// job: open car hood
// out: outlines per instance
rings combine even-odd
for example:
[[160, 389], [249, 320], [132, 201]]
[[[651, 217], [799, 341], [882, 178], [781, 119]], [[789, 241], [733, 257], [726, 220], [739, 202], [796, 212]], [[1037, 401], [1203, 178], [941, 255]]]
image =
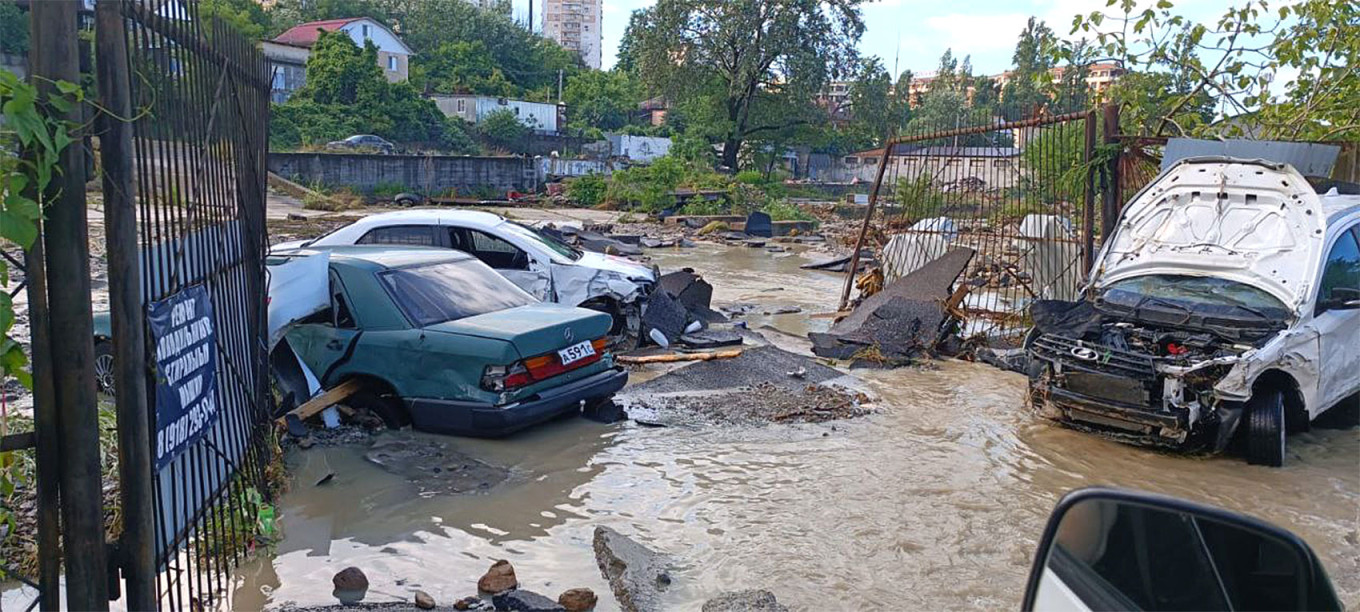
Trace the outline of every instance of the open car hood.
[[1290, 166], [1259, 160], [1220, 158], [1187, 158], [1168, 169], [1127, 203], [1111, 238], [1103, 246], [1090, 280], [1096, 292], [1121, 279], [1151, 274], [1219, 277], [1257, 287], [1280, 299], [1291, 311], [1298, 312], [1308, 300], [1325, 238], [1325, 216], [1318, 196], [1304, 177]]

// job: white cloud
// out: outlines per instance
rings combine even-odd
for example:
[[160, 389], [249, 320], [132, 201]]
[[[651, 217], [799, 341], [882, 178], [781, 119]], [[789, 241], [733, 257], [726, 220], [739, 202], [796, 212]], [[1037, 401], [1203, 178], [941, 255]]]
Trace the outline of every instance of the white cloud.
[[939, 40], [952, 49], [959, 56], [984, 52], [1012, 49], [1018, 36], [1025, 26], [1030, 15], [1019, 13], [993, 14], [981, 14], [973, 15], [953, 13], [926, 18], [925, 25], [935, 33]]

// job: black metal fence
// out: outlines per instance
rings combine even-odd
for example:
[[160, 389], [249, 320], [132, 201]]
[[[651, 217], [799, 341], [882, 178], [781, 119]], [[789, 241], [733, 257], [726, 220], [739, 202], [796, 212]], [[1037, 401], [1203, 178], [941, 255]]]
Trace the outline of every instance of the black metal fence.
[[[154, 473], [156, 587], [162, 609], [199, 609], [213, 604], [226, 588], [227, 573], [253, 543], [261, 524], [267, 523], [267, 467], [272, 458], [266, 362], [266, 280], [263, 259], [267, 245], [264, 222], [269, 84], [268, 65], [253, 44], [216, 19], [200, 19], [196, 2], [123, 2], [134, 125], [133, 140], [137, 225], [142, 302], [146, 306], [186, 292], [203, 290], [211, 302], [215, 387], [210, 389], [218, 417], [202, 436]], [[148, 380], [149, 406], [156, 406], [157, 379]], [[147, 344], [147, 372], [157, 360], [155, 345]]]
[[1027, 305], [1035, 299], [1075, 299], [1090, 265], [1102, 226], [1101, 193], [1107, 164], [1103, 156], [1102, 113], [1094, 105], [1091, 91], [1075, 94], [1052, 93], [1045, 103], [1024, 110], [1002, 100], [989, 104], [978, 100], [975, 90], [956, 87], [957, 108], [941, 108], [940, 99], [918, 101], [908, 124], [883, 148], [858, 154], [858, 164], [875, 166], [875, 204], [883, 208], [883, 219], [865, 223], [865, 246], [876, 248], [886, 282], [908, 274], [954, 247], [970, 247], [977, 252], [960, 282], [971, 286], [962, 304], [967, 316], [962, 335], [1001, 345], [1017, 343], [1028, 328]]

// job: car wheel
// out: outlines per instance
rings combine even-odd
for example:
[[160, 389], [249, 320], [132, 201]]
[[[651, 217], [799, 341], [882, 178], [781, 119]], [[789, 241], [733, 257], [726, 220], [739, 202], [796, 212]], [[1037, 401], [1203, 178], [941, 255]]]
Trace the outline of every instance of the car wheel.
[[114, 370], [114, 361], [113, 348], [111, 342], [107, 340], [97, 340], [94, 347], [94, 372], [98, 390], [109, 395], [115, 395]]
[[1250, 464], [1277, 467], [1283, 466], [1286, 434], [1284, 393], [1277, 389], [1261, 389], [1251, 397], [1246, 406], [1248, 421], [1247, 459]]
[[354, 408], [366, 410], [379, 417], [389, 429], [400, 429], [411, 424], [409, 414], [402, 405], [400, 399], [390, 392], [379, 392], [372, 390], [366, 389], [351, 396], [346, 403]]

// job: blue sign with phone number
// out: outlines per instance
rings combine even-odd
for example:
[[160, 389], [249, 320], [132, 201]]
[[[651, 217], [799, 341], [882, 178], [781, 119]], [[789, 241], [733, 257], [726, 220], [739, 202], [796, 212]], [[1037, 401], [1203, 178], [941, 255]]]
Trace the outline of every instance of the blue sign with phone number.
[[156, 412], [155, 463], [157, 471], [162, 469], [207, 432], [217, 421], [219, 414], [216, 389], [216, 347], [212, 303], [207, 291], [202, 285], [185, 289], [165, 299], [151, 304], [148, 315], [155, 353], [156, 370]]

